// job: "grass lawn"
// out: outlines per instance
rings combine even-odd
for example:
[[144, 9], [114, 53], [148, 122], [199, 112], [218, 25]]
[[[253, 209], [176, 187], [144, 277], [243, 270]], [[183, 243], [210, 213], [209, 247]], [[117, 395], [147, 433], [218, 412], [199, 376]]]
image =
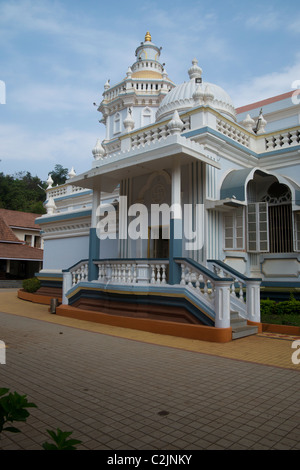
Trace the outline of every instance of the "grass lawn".
[[296, 314], [288, 314], [276, 315], [272, 314], [262, 313], [261, 316], [261, 322], [264, 323], [272, 324], [287, 325], [296, 326], [300, 327], [300, 316]]

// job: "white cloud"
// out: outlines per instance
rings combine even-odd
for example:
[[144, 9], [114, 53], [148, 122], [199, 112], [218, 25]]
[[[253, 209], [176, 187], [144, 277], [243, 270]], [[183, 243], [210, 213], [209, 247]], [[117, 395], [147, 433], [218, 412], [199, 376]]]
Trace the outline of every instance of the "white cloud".
[[254, 77], [246, 83], [240, 85], [231, 90], [227, 89], [231, 96], [236, 107], [241, 106], [272, 97], [277, 95], [285, 93], [293, 89], [293, 82], [300, 79], [300, 54], [298, 54], [294, 64], [285, 68], [278, 72], [269, 73], [261, 76]]
[[65, 128], [59, 132], [42, 133], [38, 134], [19, 125], [14, 125], [0, 125], [0, 133], [1, 149], [0, 154], [1, 166], [5, 168], [9, 165], [15, 169], [8, 172], [11, 173], [19, 171], [29, 171], [33, 174], [36, 168], [41, 178], [47, 178], [47, 173], [54, 168], [55, 164], [60, 163], [64, 166], [70, 169], [73, 165], [78, 174], [79, 173], [90, 167], [93, 159], [92, 150], [95, 144], [97, 135], [92, 131], [81, 130], [69, 128]]

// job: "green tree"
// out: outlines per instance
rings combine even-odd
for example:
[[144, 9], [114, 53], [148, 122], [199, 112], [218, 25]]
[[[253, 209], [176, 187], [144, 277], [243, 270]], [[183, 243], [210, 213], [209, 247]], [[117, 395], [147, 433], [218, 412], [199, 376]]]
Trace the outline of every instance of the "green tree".
[[38, 213], [40, 214], [45, 213], [43, 203], [46, 197], [45, 191], [46, 183], [41, 181], [37, 176], [33, 176], [28, 172], [20, 172], [13, 175], [5, 175], [0, 172], [0, 207], [5, 209]]
[[53, 185], [60, 185], [65, 183], [68, 175], [68, 169], [63, 167], [61, 164], [56, 164], [54, 170], [50, 172], [53, 182]]

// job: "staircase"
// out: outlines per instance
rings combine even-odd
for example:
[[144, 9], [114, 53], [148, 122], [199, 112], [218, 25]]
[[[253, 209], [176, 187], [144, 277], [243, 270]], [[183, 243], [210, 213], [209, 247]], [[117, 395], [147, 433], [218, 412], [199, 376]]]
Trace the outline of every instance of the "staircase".
[[231, 311], [230, 316], [230, 324], [232, 328], [232, 339], [236, 339], [251, 335], [257, 334], [258, 332], [258, 327], [249, 325], [247, 324], [247, 320], [242, 318], [239, 314], [238, 312]]

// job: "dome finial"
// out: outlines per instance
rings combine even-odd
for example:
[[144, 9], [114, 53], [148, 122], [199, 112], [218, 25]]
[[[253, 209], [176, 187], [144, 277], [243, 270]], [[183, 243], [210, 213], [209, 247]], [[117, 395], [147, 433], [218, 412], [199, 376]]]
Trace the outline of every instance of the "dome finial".
[[148, 31], [145, 36], [145, 42], [151, 42], [151, 38], [152, 39], [150, 34]]
[[200, 68], [198, 65], [198, 61], [195, 57], [192, 62], [192, 66], [188, 71], [188, 72], [190, 79], [197, 78], [201, 78], [202, 72], [201, 66]]

